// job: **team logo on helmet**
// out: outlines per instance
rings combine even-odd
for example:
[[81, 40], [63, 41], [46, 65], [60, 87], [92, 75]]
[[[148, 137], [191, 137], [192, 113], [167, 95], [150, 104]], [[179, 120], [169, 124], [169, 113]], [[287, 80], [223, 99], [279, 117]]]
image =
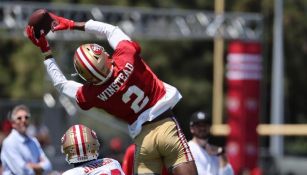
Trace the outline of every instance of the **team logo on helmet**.
[[90, 47], [95, 54], [98, 55], [102, 54], [103, 48], [97, 44], [90, 44]]

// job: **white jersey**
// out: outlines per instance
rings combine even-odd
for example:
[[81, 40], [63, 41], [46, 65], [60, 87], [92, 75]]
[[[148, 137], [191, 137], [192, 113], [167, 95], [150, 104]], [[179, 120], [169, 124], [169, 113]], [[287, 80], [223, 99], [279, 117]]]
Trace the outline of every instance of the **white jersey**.
[[125, 175], [125, 174], [122, 169], [120, 163], [116, 160], [108, 158], [102, 158], [104, 159], [100, 159], [94, 160], [71, 169], [64, 172], [62, 175]]
[[193, 141], [192, 140], [188, 142], [188, 144], [189, 146], [195, 161], [198, 173], [198, 175], [232, 175], [234, 174], [231, 166], [229, 163], [223, 168], [220, 168], [220, 166], [219, 157], [215, 155], [209, 155], [205, 149]]

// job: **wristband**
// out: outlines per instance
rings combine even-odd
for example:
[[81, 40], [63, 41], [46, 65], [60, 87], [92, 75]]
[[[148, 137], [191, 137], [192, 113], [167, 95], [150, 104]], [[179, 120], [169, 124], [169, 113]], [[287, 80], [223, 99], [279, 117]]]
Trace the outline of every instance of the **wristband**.
[[51, 56], [52, 55], [52, 51], [50, 50], [46, 51], [48, 52], [43, 52], [42, 54], [45, 58]]

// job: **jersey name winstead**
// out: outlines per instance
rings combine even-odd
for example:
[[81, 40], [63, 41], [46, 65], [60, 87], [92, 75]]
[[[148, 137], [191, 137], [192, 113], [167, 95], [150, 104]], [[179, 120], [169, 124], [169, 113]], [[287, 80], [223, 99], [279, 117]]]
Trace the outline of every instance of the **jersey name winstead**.
[[121, 86], [125, 83], [133, 71], [134, 69], [133, 65], [129, 63], [126, 63], [125, 68], [124, 66], [123, 72], [119, 73], [119, 74], [115, 80], [103, 91], [99, 94], [97, 96], [100, 100], [105, 101], [107, 101], [115, 92], [119, 90]]

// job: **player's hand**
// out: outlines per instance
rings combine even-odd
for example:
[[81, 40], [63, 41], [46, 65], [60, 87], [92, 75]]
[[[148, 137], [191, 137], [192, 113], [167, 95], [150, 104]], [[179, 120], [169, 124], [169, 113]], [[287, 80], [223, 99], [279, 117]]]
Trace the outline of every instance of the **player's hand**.
[[75, 24], [75, 22], [73, 20], [67, 19], [63, 17], [58, 16], [50, 12], [49, 13], [49, 14], [54, 21], [51, 28], [52, 32], [60, 30], [65, 30], [69, 29], [72, 30]]
[[26, 28], [27, 37], [31, 40], [31, 42], [41, 49], [42, 53], [51, 53], [50, 47], [48, 41], [45, 36], [45, 34], [43, 30], [42, 29], [40, 37], [38, 40], [35, 36], [33, 26], [29, 26], [29, 24]]

